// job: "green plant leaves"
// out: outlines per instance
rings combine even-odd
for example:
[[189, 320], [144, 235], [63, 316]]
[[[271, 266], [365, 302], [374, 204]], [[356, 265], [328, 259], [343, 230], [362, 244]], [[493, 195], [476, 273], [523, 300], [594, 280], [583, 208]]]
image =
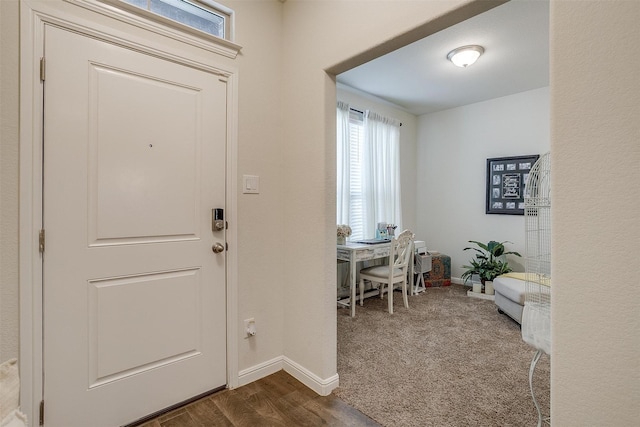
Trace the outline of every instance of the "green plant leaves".
[[510, 254], [520, 257], [520, 253], [513, 251], [506, 251], [504, 243], [513, 243], [508, 241], [500, 242], [491, 240], [487, 244], [477, 241], [470, 240], [469, 242], [477, 245], [479, 247], [467, 247], [463, 250], [472, 250], [476, 252], [475, 259], [470, 260], [469, 265], [461, 266], [467, 270], [460, 276], [465, 282], [475, 274], [479, 276], [483, 282], [487, 280], [492, 280], [498, 276], [512, 271], [507, 261], [500, 258]]

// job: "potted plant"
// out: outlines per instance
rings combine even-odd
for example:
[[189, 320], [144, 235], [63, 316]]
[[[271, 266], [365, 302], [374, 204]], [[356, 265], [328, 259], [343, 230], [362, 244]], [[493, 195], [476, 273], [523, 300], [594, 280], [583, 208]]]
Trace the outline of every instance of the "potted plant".
[[347, 225], [339, 225], [341, 224], [337, 225], [337, 244], [344, 245], [346, 242], [346, 238], [350, 236], [352, 232], [351, 228]]
[[[476, 241], [468, 241], [475, 244], [478, 247], [467, 247], [463, 250], [473, 250], [477, 252], [474, 259], [470, 260], [468, 265], [463, 266], [466, 270], [461, 277], [465, 282], [475, 274], [481, 279], [481, 286], [485, 285], [485, 293], [493, 294], [492, 280], [497, 276], [513, 271], [504, 257], [510, 254], [520, 257], [521, 256], [518, 252], [510, 251], [506, 251], [504, 243], [512, 243], [507, 241], [499, 242], [491, 240], [486, 244]], [[472, 291], [477, 292], [477, 288]]]

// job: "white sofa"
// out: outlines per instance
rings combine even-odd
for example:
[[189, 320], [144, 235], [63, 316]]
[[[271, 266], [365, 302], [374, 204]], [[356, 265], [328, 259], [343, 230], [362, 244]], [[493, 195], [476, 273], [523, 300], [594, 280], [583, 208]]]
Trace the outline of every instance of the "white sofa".
[[493, 285], [495, 293], [495, 303], [498, 307], [498, 311], [508, 315], [521, 325], [522, 321], [522, 316], [525, 300], [525, 286], [524, 273], [510, 273], [512, 274], [499, 276], [493, 280]]

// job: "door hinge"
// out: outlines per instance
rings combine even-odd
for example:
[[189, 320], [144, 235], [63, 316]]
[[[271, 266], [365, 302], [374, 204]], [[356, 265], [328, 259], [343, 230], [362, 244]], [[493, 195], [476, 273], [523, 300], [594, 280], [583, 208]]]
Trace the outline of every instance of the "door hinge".
[[40, 60], [40, 80], [44, 82], [45, 80], [45, 59], [43, 56]]
[[45, 251], [45, 230], [43, 229], [41, 229], [39, 233], [39, 252], [42, 253]]
[[44, 425], [44, 401], [43, 399], [40, 403], [39, 410], [39, 425], [42, 426]]

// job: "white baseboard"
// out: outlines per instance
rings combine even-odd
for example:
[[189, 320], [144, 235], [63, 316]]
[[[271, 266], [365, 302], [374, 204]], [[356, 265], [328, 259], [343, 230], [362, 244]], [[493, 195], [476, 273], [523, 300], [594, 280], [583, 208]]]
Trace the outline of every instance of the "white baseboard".
[[322, 379], [316, 375], [287, 357], [283, 357], [284, 361], [284, 370], [295, 378], [320, 395], [325, 396], [329, 395], [333, 389], [337, 388], [339, 384], [339, 377], [337, 373], [327, 379]]
[[243, 370], [238, 373], [238, 387], [248, 384], [277, 372], [283, 369], [283, 356], [280, 356]]
[[326, 396], [330, 394], [332, 390], [338, 387], [339, 383], [338, 373], [327, 379], [322, 379], [304, 367], [284, 356], [280, 356], [241, 371], [238, 373], [238, 387], [248, 384], [284, 369], [288, 373], [306, 386], [322, 396]]
[[460, 278], [456, 277], [451, 277], [451, 281], [452, 283], [457, 284], [464, 285], [464, 280]]

